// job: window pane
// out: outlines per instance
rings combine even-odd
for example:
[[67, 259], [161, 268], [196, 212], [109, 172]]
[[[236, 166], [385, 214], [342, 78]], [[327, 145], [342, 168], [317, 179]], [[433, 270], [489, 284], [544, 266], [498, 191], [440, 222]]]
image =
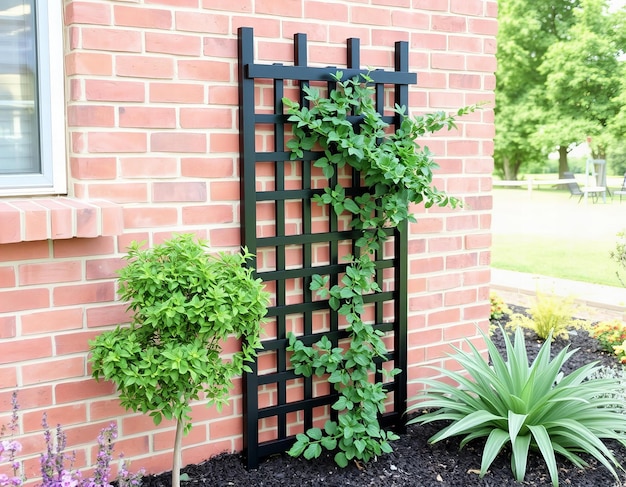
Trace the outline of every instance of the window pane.
[[37, 91], [36, 36], [34, 0], [1, 0], [0, 5], [0, 174], [41, 173], [39, 142], [38, 109]]

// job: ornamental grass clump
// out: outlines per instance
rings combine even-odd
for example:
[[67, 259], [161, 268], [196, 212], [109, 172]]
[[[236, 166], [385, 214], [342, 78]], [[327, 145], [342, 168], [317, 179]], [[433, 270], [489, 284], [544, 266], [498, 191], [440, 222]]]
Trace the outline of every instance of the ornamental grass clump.
[[534, 331], [538, 337], [544, 340], [550, 336], [553, 338], [562, 338], [567, 339], [571, 330], [588, 328], [588, 323], [584, 320], [573, 318], [578, 310], [575, 301], [574, 297], [563, 298], [558, 296], [544, 294], [538, 291], [536, 297], [536, 301], [530, 308], [528, 312], [531, 317], [516, 313], [510, 316], [510, 320], [507, 326], [511, 329], [514, 330], [520, 327]]
[[524, 481], [529, 451], [538, 451], [544, 459], [554, 487], [558, 485], [557, 453], [581, 469], [588, 466], [582, 455], [590, 455], [603, 465], [617, 478], [616, 469], [623, 469], [603, 440], [616, 440], [625, 446], [626, 418], [623, 402], [611, 392], [621, 386], [617, 378], [593, 378], [599, 367], [594, 363], [584, 365], [565, 377], [560, 372], [564, 364], [575, 352], [566, 347], [550, 359], [551, 340], [545, 341], [533, 362], [529, 363], [522, 331], [517, 329], [513, 345], [501, 327], [505, 340], [506, 358], [501, 355], [492, 341], [484, 334], [490, 361], [486, 360], [471, 342], [466, 341], [471, 351], [467, 352], [457, 349], [453, 357], [467, 373], [459, 373], [437, 368], [444, 376], [458, 382], [458, 387], [436, 380], [421, 380], [428, 388], [413, 399], [417, 401], [408, 411], [432, 410], [413, 419], [409, 422], [422, 424], [444, 420], [452, 422], [428, 440], [433, 443], [455, 436], [462, 436], [461, 448], [474, 439], [486, 438], [479, 475], [484, 476], [494, 460], [503, 450], [510, 451], [513, 475], [518, 482]]

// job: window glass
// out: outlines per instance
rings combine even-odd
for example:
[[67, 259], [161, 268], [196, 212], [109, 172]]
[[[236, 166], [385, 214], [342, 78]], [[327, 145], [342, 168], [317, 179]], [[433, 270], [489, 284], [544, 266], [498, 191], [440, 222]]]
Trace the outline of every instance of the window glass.
[[39, 142], [38, 85], [37, 48], [37, 35], [34, 0], [1, 0], [0, 5], [0, 174], [8, 175], [23, 174], [38, 174], [42, 172]]

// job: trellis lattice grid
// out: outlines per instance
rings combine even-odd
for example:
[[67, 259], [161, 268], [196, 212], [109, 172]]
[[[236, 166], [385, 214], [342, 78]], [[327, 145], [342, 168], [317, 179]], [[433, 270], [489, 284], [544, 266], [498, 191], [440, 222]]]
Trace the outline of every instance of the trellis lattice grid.
[[[319, 299], [309, 288], [312, 274], [329, 275], [331, 286], [338, 282], [346, 266], [342, 258], [355, 252], [355, 242], [361, 233], [350, 229], [349, 218], [337, 217], [332, 209], [319, 206], [311, 200], [315, 194], [322, 194], [324, 186], [341, 184], [350, 195], [363, 191], [359, 174], [346, 170], [328, 179], [312, 164], [321, 153], [306, 152], [302, 160], [293, 161], [285, 143], [290, 133], [290, 125], [284, 112], [282, 99], [285, 95], [306, 104], [303, 87], [313, 85], [327, 91], [335, 86], [332, 75], [338, 68], [308, 66], [306, 35], [296, 34], [294, 38], [294, 66], [255, 63], [253, 30], [241, 27], [238, 32], [241, 207], [241, 241], [257, 258], [251, 263], [273, 297], [262, 339], [263, 348], [252, 368], [243, 378], [244, 451], [247, 468], [255, 468], [263, 457], [286, 450], [293, 444], [295, 436], [313, 426], [320, 426], [329, 418], [336, 419], [337, 412], [329, 407], [338, 397], [324, 378], [304, 378], [295, 374], [290, 367], [286, 336], [291, 330], [309, 345], [325, 336], [340, 346], [346, 342], [346, 325], [324, 300]], [[365, 320], [384, 332], [389, 352], [386, 360], [379, 367], [403, 369], [401, 373], [385, 384], [388, 395], [387, 409], [380, 419], [384, 426], [402, 430], [406, 403], [407, 329], [407, 231], [405, 225], [388, 230], [388, 242], [375, 256], [376, 276], [381, 292], [366, 296]], [[400, 122], [398, 116], [390, 107], [408, 104], [408, 85], [416, 82], [416, 74], [408, 72], [408, 43], [395, 43], [395, 71], [360, 69], [359, 39], [347, 39], [347, 60], [345, 68], [340, 69], [346, 79], [366, 72], [374, 80], [376, 109], [392, 127]], [[383, 376], [378, 372], [371, 379], [381, 381]]]

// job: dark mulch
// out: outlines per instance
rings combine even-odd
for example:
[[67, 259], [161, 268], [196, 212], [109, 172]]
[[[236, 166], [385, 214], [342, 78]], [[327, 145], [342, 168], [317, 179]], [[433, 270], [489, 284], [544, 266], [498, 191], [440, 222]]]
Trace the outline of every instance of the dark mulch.
[[[530, 454], [525, 482], [517, 484], [512, 477], [509, 458], [503, 453], [494, 461], [489, 472], [481, 480], [478, 475], [481, 459], [482, 445], [478, 440], [459, 450], [458, 438], [429, 445], [427, 440], [443, 426], [439, 423], [428, 425], [411, 425], [401, 438], [393, 443], [394, 452], [383, 456], [363, 466], [352, 464], [343, 469], [336, 467], [330, 454], [313, 461], [281, 455], [267, 459], [256, 470], [248, 471], [244, 468], [241, 456], [237, 454], [222, 454], [200, 464], [188, 466], [183, 470], [192, 478], [185, 486], [323, 486], [333, 487], [356, 486], [360, 487], [369, 486], [391, 487], [398, 486], [435, 487], [457, 487], [550, 486], [549, 474], [539, 454]], [[552, 347], [554, 354], [570, 342], [570, 347], [580, 349], [566, 364], [565, 374], [589, 362], [600, 361], [602, 365], [617, 366], [614, 358], [600, 350], [596, 341], [584, 332], [579, 332], [570, 336], [569, 340], [555, 340]], [[588, 458], [590, 467], [582, 471], [562, 459], [559, 470], [560, 486], [572, 486], [607, 487], [618, 485], [612, 475], [592, 458]], [[170, 487], [169, 473], [143, 479], [145, 487]], [[529, 357], [535, 356], [542, 342], [527, 332], [526, 340]], [[626, 463], [626, 449], [616, 444], [608, 444], [620, 462]], [[499, 348], [504, 349], [502, 337], [497, 332], [493, 337]], [[511, 307], [515, 311], [524, 311], [523, 308]], [[626, 473], [620, 480], [626, 483]]]

